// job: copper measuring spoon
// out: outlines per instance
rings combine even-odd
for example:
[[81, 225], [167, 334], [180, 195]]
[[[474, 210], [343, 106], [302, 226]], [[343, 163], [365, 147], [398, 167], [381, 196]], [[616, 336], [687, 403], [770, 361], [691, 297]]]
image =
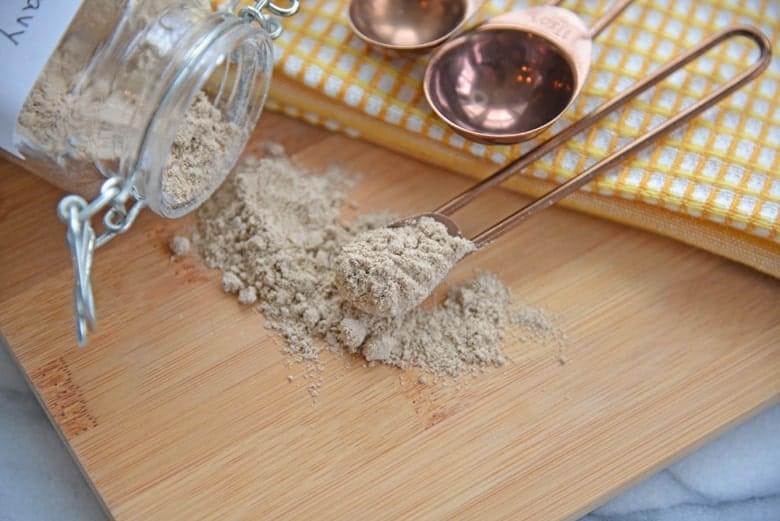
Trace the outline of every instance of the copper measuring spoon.
[[564, 197], [574, 192], [602, 173], [615, 166], [625, 158], [648, 146], [658, 137], [677, 128], [714, 105], [760, 75], [769, 65], [771, 58], [771, 44], [767, 37], [757, 29], [749, 26], [736, 26], [722, 31], [680, 56], [645, 79], [638, 82], [621, 94], [602, 105], [594, 111], [543, 142], [487, 178], [448, 201], [433, 212], [412, 216], [398, 223], [412, 223], [422, 216], [429, 216], [444, 224], [452, 235], [463, 236], [460, 228], [451, 216], [489, 189], [500, 184], [549, 152], [554, 150], [571, 137], [588, 128], [604, 117], [622, 106], [723, 42], [736, 37], [743, 37], [753, 41], [758, 48], [759, 56], [750, 67], [683, 111], [677, 114], [589, 168], [471, 238], [478, 250], [510, 230], [540, 210], [550, 207]]
[[574, 12], [557, 6], [562, 0], [557, 0], [543, 6], [533, 7], [496, 16], [448, 42], [435, 52], [427, 66], [424, 81], [425, 95], [434, 112], [457, 132], [473, 140], [485, 143], [514, 143], [531, 139], [551, 126], [573, 102], [580, 92], [589, 73], [593, 40], [634, 0], [619, 0], [589, 28]]
[[[475, 247], [472, 251], [479, 250], [541, 210], [547, 208], [591, 181], [596, 176], [615, 166], [626, 157], [648, 146], [658, 137], [679, 127], [755, 78], [769, 66], [771, 58], [771, 43], [759, 30], [746, 26], [739, 26], [722, 31], [684, 54], [581, 119], [551, 137], [484, 180], [458, 195], [432, 212], [412, 216], [389, 225], [390, 228], [401, 227], [415, 228], [423, 235], [423, 217], [432, 218], [445, 226], [447, 233], [454, 237], [465, 237], [452, 216], [455, 212], [469, 204], [488, 189], [501, 183], [547, 153], [554, 150], [574, 135], [584, 130], [724, 41], [736, 37], [743, 37], [753, 41], [759, 50], [758, 59], [745, 70], [681, 112], [670, 118], [584, 171], [479, 233], [470, 239]], [[347, 259], [337, 260], [337, 285], [342, 296], [363, 312], [380, 316], [399, 316], [422, 303], [466, 253], [434, 255], [423, 245], [419, 251], [411, 244], [406, 250], [398, 251], [394, 248], [377, 249], [371, 242], [383, 229], [366, 232], [349, 245], [351, 251], [371, 250], [382, 257], [369, 263]], [[418, 262], [430, 262], [431, 272], [421, 276], [415, 276], [409, 267]], [[384, 282], [379, 285], [372, 282], [371, 277], [381, 274]]]
[[476, 12], [484, 0], [352, 0], [349, 4], [347, 13], [349, 25], [356, 35], [373, 46], [396, 51], [419, 51], [435, 47], [457, 33]]

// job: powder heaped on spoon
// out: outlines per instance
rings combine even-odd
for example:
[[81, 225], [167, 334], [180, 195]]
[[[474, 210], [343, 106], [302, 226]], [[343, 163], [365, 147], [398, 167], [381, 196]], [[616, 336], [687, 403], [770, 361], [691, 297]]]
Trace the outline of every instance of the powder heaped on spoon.
[[364, 312], [381, 316], [398, 316], [422, 303], [462, 257], [476, 249], [474, 243], [464, 238], [450, 234], [445, 225], [431, 217], [424, 216], [401, 225], [370, 230], [359, 235], [351, 242], [345, 245], [335, 260], [336, 284], [343, 297]]

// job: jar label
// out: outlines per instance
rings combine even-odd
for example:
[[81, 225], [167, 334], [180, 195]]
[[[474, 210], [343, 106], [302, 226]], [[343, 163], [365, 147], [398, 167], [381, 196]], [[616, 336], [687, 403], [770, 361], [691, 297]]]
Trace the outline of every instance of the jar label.
[[0, 56], [2, 56], [3, 71], [0, 75], [0, 147], [18, 157], [23, 158], [18, 149], [17, 120], [26, 99], [47, 62], [82, 3], [83, 0], [1, 0], [0, 5]]

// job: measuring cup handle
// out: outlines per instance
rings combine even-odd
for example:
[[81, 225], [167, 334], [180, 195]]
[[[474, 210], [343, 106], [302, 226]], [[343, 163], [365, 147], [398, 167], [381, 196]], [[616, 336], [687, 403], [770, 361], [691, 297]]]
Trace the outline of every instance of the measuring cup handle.
[[[621, 0], [612, 6], [609, 11], [600, 18], [594, 22], [589, 31], [588, 35], [592, 40], [599, 35], [615, 18], [621, 14], [623, 10], [629, 6], [634, 0]], [[547, 3], [548, 6], [559, 6], [564, 0], [552, 0]]]

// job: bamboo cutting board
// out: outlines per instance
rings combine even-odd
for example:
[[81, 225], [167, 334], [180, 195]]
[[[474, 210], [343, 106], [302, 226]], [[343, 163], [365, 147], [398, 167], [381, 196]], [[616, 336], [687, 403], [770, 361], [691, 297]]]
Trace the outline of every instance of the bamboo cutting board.
[[[190, 231], [192, 220], [166, 221], [146, 212], [129, 233], [99, 251], [93, 268], [100, 327], [85, 350], [75, 349], [71, 312], [71, 268], [54, 207], [61, 193], [9, 163], [0, 163], [0, 327], [53, 420], [109, 512], [118, 520], [403, 519], [499, 519], [552, 521], [576, 518], [612, 495], [739, 420], [776, 401], [780, 395], [780, 283], [751, 270], [672, 241], [561, 209], [547, 211], [457, 267], [450, 280], [466, 277], [476, 268], [495, 271], [522, 301], [547, 309], [567, 335], [564, 365], [555, 346], [509, 340], [509, 365], [457, 383], [420, 384], [415, 376], [387, 367], [366, 368], [355, 360], [327, 357], [320, 396], [314, 401], [308, 394], [302, 366], [288, 366], [279, 339], [265, 328], [261, 315], [221, 293], [218, 274], [204, 268], [195, 255], [173, 261], [165, 245], [172, 234]], [[257, 141], [268, 135], [285, 144], [297, 162], [313, 169], [334, 163], [365, 175], [353, 194], [363, 211], [389, 209], [403, 214], [431, 208], [471, 182], [379, 148], [267, 113], [260, 124]], [[517, 195], [496, 190], [461, 219], [470, 232], [521, 204]]]

